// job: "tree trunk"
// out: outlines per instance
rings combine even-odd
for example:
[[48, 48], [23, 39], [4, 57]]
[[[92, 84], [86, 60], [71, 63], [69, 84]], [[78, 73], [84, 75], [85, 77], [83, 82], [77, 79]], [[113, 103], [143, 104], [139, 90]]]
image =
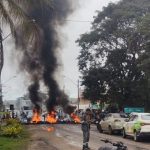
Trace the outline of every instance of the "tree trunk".
[[3, 50], [3, 46], [2, 41], [3, 43], [2, 32], [0, 28], [0, 112], [2, 110], [3, 106], [3, 102], [2, 89], [1, 76], [3, 65], [4, 61]]

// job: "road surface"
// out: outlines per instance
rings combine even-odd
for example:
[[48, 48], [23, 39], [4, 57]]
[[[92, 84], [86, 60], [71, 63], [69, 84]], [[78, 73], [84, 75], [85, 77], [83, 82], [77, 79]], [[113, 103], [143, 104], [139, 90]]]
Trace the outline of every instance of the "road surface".
[[[82, 134], [80, 125], [66, 125], [59, 124], [55, 125], [32, 125], [28, 126], [29, 131], [30, 131], [32, 136], [30, 141], [28, 150], [82, 150]], [[129, 150], [150, 150], [150, 140], [145, 141], [141, 142], [135, 142], [131, 139], [133, 138], [124, 139], [119, 135], [113, 135], [111, 136], [107, 134], [101, 134], [99, 133], [94, 125], [92, 125], [90, 134], [91, 132], [90, 142], [89, 144], [91, 149], [94, 150], [98, 150], [99, 147], [103, 145], [105, 145], [106, 144], [102, 142], [101, 139], [109, 139], [113, 141], [121, 141], [127, 146]]]

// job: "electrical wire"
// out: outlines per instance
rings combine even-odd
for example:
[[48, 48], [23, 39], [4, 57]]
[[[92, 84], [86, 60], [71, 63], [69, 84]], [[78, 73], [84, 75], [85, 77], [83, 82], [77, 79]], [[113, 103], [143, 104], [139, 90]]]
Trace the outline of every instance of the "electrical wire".
[[7, 36], [2, 39], [2, 41], [6, 40], [11, 34], [10, 32]]
[[[92, 21], [86, 20], [63, 20], [67, 22], [71, 22], [84, 23], [92, 23]], [[6, 40], [11, 34], [10, 32], [6, 37], [4, 37], [2, 41]]]
[[92, 21], [86, 20], [64, 20], [67, 22], [77, 22], [81, 23], [79, 22], [84, 23], [91, 22], [92, 24]]

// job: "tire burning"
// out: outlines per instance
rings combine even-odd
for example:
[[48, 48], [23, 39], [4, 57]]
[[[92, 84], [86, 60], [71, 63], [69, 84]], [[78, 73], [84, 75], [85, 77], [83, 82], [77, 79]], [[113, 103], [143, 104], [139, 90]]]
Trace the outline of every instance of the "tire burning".
[[42, 118], [41, 120], [40, 112], [36, 109], [33, 110], [32, 123], [36, 123], [36, 124], [41, 122]]
[[46, 118], [46, 122], [51, 123], [52, 124], [57, 123], [56, 114], [53, 110], [52, 112], [49, 112]]
[[71, 115], [70, 115], [72, 119], [73, 119], [75, 123], [81, 123], [81, 121], [80, 117], [75, 114], [76, 113], [71, 113]]

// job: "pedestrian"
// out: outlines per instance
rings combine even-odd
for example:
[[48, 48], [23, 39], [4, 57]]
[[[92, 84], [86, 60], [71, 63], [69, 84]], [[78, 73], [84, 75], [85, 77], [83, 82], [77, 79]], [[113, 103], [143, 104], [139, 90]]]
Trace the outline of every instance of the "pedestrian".
[[20, 116], [21, 116], [21, 122], [23, 122], [24, 124], [26, 117], [26, 116], [25, 112], [22, 112]]
[[88, 145], [90, 136], [90, 125], [92, 117], [92, 113], [90, 109], [86, 109], [85, 113], [84, 113], [82, 118], [81, 127], [83, 134], [83, 149], [81, 150], [89, 150], [90, 149]]

